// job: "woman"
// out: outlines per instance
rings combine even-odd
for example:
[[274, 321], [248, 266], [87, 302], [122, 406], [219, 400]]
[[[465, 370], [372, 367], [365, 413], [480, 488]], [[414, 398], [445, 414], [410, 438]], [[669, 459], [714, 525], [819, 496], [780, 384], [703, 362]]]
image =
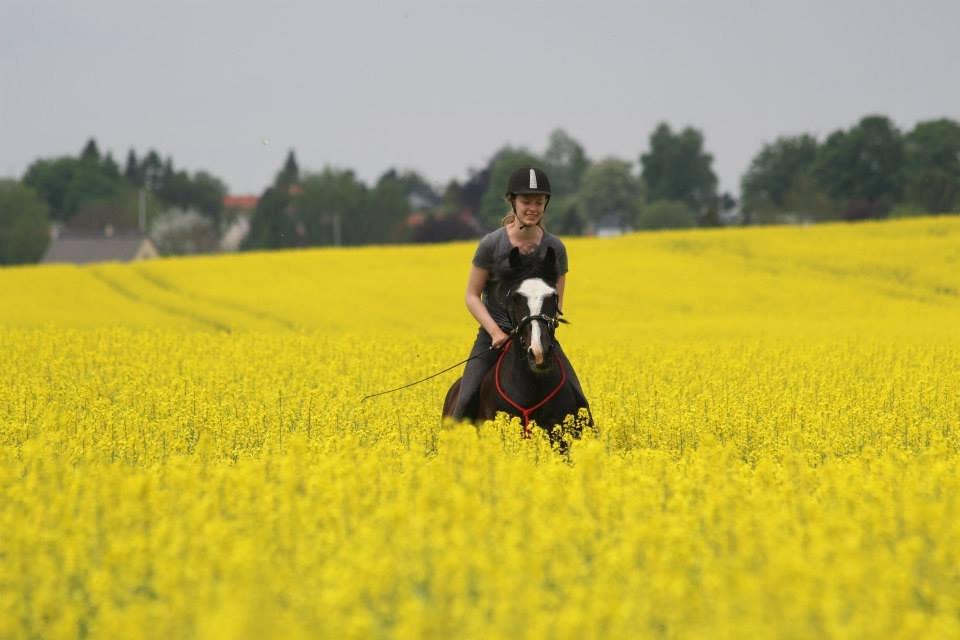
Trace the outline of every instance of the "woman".
[[[542, 223], [551, 193], [549, 180], [546, 174], [538, 168], [524, 167], [513, 172], [509, 178], [506, 198], [511, 204], [512, 213], [504, 217], [502, 226], [481, 239], [473, 259], [466, 292], [466, 306], [481, 326], [470, 355], [477, 357], [468, 361], [461, 381], [459, 395], [452, 418], [475, 420], [477, 395], [484, 376], [495, 363], [499, 354], [498, 350], [488, 348], [492, 345], [499, 348], [505, 344], [512, 329], [500, 283], [509, 268], [508, 255], [515, 246], [524, 255], [544, 255], [551, 246], [556, 254], [558, 278], [556, 284], [559, 311], [563, 306], [563, 297], [568, 263], [566, 250], [561, 240], [544, 229]], [[554, 346], [583, 405], [588, 406], [578, 380], [559, 344], [555, 341]]]

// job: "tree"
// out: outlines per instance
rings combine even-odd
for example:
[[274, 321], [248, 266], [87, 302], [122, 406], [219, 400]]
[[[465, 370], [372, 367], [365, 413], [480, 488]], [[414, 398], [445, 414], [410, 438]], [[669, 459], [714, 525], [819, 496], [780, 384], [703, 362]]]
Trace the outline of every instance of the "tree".
[[[138, 204], [137, 192], [131, 187], [123, 187], [113, 194], [107, 196], [86, 198], [80, 204], [68, 223], [70, 229], [96, 232], [101, 233], [108, 225], [117, 231], [136, 231], [139, 227]], [[149, 209], [154, 210], [152, 201]]]
[[63, 212], [65, 220], [69, 220], [79, 211], [83, 204], [92, 200], [102, 200], [112, 198], [120, 193], [124, 186], [121, 177], [112, 178], [103, 168], [102, 163], [85, 160], [81, 160], [75, 165], [63, 197]]
[[848, 131], [837, 131], [831, 134], [819, 150], [814, 169], [816, 179], [829, 195], [843, 203], [846, 219], [877, 217], [885, 214], [899, 198], [903, 188], [904, 146], [901, 134], [888, 118], [881, 116], [867, 116]]
[[24, 184], [34, 189], [47, 203], [53, 219], [60, 221], [66, 221], [72, 218], [85, 202], [112, 198], [123, 190], [125, 180], [117, 173], [112, 173], [109, 166], [99, 161], [99, 153], [95, 149], [95, 144], [91, 141], [85, 149], [86, 159], [80, 159], [65, 157], [48, 160], [37, 160], [28, 167], [23, 179]]
[[786, 196], [800, 176], [811, 171], [816, 160], [818, 145], [816, 139], [812, 136], [804, 134], [790, 137], [780, 137], [772, 143], [766, 144], [753, 159], [741, 182], [742, 207], [746, 215], [751, 216], [756, 212], [767, 214], [784, 210]]
[[510, 174], [517, 169], [524, 166], [530, 166], [541, 167], [545, 166], [543, 159], [523, 148], [504, 147], [495, 154], [489, 163], [490, 177], [487, 188], [483, 196], [479, 210], [476, 216], [481, 225], [490, 229], [498, 227], [503, 216], [510, 211], [510, 205], [505, 199], [506, 188]]
[[560, 197], [574, 194], [578, 191], [581, 180], [590, 163], [582, 146], [562, 129], [557, 129], [550, 134], [549, 142], [544, 157], [545, 169], [551, 180], [553, 195]]
[[914, 203], [930, 213], [944, 213], [957, 212], [960, 207], [960, 124], [950, 119], [941, 119], [918, 123], [905, 139], [905, 157], [906, 195], [909, 202]]
[[681, 200], [697, 212], [704, 211], [716, 194], [717, 178], [712, 169], [712, 156], [704, 151], [704, 137], [698, 130], [688, 127], [675, 135], [666, 123], [661, 123], [651, 135], [649, 152], [641, 155], [642, 176], [647, 188], [647, 201], [652, 202], [658, 200]]
[[368, 191], [365, 185], [359, 181], [352, 170], [333, 169], [328, 167], [319, 174], [310, 175], [302, 180], [302, 192], [296, 200], [296, 220], [301, 223], [307, 244], [314, 245], [345, 244], [357, 245], [375, 241], [382, 241], [384, 230], [378, 227], [377, 217], [369, 205]]
[[31, 263], [39, 261], [43, 256], [49, 243], [50, 237], [48, 215], [48, 207], [36, 191], [14, 180], [0, 180], [0, 265]]
[[587, 218], [582, 201], [575, 193], [574, 195], [560, 197], [555, 200], [551, 199], [550, 210], [549, 231], [559, 235], [583, 235], [587, 230]]
[[417, 243], [433, 243], [475, 239], [478, 235], [478, 229], [463, 216], [454, 214], [446, 215], [438, 215], [432, 214], [427, 216], [425, 220], [413, 230], [411, 240]]
[[170, 209], [155, 217], [151, 224], [150, 236], [159, 251], [165, 255], [183, 255], [212, 252], [218, 248], [218, 234], [210, 217], [196, 210]]
[[615, 158], [608, 158], [591, 165], [583, 177], [578, 195], [578, 204], [577, 211], [584, 221], [595, 225], [602, 220], [609, 220], [620, 226], [629, 227], [635, 225], [644, 203], [644, 185], [642, 180], [634, 175], [631, 163]]
[[78, 159], [66, 157], [51, 159], [40, 159], [32, 163], [26, 171], [22, 180], [24, 185], [31, 188], [45, 201], [54, 220], [65, 221], [73, 212], [67, 210], [66, 204], [67, 194], [74, 176], [80, 164]]
[[409, 208], [420, 210], [431, 209], [441, 204], [441, 198], [430, 184], [419, 173], [410, 170], [399, 172], [392, 168], [382, 174], [376, 183], [376, 188], [392, 188], [395, 184], [407, 201]]
[[637, 221], [637, 227], [641, 229], [650, 230], [691, 228], [695, 225], [696, 215], [685, 202], [660, 200], [647, 205], [639, 215]]
[[462, 186], [458, 185], [459, 204], [465, 209], [474, 215], [478, 216], [484, 196], [488, 190], [491, 180], [491, 172], [492, 166], [489, 165], [478, 171], [471, 170], [469, 179]]
[[399, 174], [392, 170], [381, 176], [376, 185], [368, 194], [368, 202], [365, 213], [371, 220], [371, 224], [367, 229], [367, 235], [360, 241], [367, 243], [400, 242], [408, 239], [409, 234], [405, 224], [414, 203], [418, 209], [431, 206], [436, 200], [436, 196], [429, 184], [414, 172], [406, 172]]
[[155, 192], [160, 199], [169, 206], [184, 210], [190, 207], [193, 195], [192, 190], [193, 186], [187, 171], [176, 171], [170, 158], [165, 163], [161, 179], [156, 187]]
[[136, 187], [139, 187], [143, 185], [143, 176], [136, 153], [132, 148], [128, 151], [123, 174], [125, 179], [132, 185]]
[[299, 183], [300, 179], [300, 171], [298, 163], [296, 159], [294, 150], [290, 149], [282, 168], [275, 178], [275, 184], [280, 185], [280, 184], [291, 185]]
[[108, 152], [104, 158], [102, 164], [102, 169], [106, 176], [113, 181], [117, 181], [122, 177], [118, 165], [114, 159], [112, 153]]
[[80, 157], [81, 160], [95, 163], [99, 162], [101, 156], [96, 142], [94, 138], [90, 138], [85, 145], [81, 152]]
[[266, 189], [259, 199], [250, 224], [250, 231], [241, 246], [241, 250], [253, 250], [301, 246], [307, 243], [303, 238], [305, 231], [294, 216], [292, 200], [289, 188], [273, 185]]
[[152, 190], [158, 189], [161, 185], [161, 177], [164, 171], [164, 164], [157, 152], [150, 149], [140, 165], [140, 174], [142, 178], [142, 184], [140, 185]]
[[34, 189], [47, 203], [53, 219], [74, 226], [101, 228], [105, 224], [111, 224], [118, 228], [127, 228], [129, 219], [136, 221], [138, 205], [136, 190], [147, 189], [147, 201], [159, 198], [159, 206], [196, 209], [208, 216], [217, 228], [227, 186], [209, 173], [199, 172], [192, 177], [186, 171], [176, 171], [171, 157], [162, 162], [158, 152], [151, 150], [140, 163], [135, 150], [129, 149], [123, 173], [109, 152], [103, 157], [92, 138], [87, 142], [78, 158], [41, 159], [31, 164], [23, 178], [24, 184]]
[[788, 190], [784, 195], [780, 206], [767, 205], [755, 207], [750, 213], [749, 223], [760, 224], [796, 224], [839, 219], [844, 206], [829, 196], [819, 184], [810, 171], [798, 173], [793, 179]]
[[216, 228], [220, 229], [224, 198], [227, 193], [227, 186], [222, 180], [205, 171], [198, 171], [192, 176], [190, 191], [190, 204], [203, 214], [213, 221]]

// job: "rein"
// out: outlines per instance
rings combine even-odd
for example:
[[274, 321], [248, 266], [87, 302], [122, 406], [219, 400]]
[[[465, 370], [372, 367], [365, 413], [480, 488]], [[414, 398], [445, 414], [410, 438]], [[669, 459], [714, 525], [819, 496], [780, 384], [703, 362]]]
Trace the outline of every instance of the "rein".
[[[395, 388], [365, 396], [361, 399], [361, 403], [367, 399], [393, 392], [424, 382], [450, 370], [466, 363], [483, 355], [486, 352], [483, 352], [450, 366], [427, 377], [417, 381]], [[487, 348], [487, 352], [496, 348], [493, 344]]]
[[567, 374], [562, 362], [558, 354], [553, 353], [561, 372], [561, 379], [557, 387], [552, 390], [541, 401], [530, 407], [524, 407], [516, 402], [508, 396], [501, 384], [500, 377], [501, 366], [504, 359], [512, 344], [512, 339], [506, 345], [497, 361], [495, 369], [495, 382], [496, 388], [501, 397], [515, 409], [521, 413], [523, 421], [523, 437], [528, 438], [532, 435], [529, 427], [530, 415], [551, 400], [565, 386], [567, 378]]
[[[570, 324], [570, 322], [559, 317], [561, 313], [559, 310], [557, 317], [548, 316], [544, 314], [525, 316], [508, 334], [509, 338], [506, 344], [508, 349], [513, 339], [518, 336], [520, 331], [525, 324], [537, 320], [545, 322], [549, 326], [553, 328], [557, 327], [561, 323]], [[422, 379], [395, 388], [364, 396], [359, 402], [363, 402], [368, 399], [407, 388], [426, 381], [477, 358], [482, 356], [487, 352], [482, 352], [476, 355], [450, 366]], [[500, 347], [492, 345], [485, 351], [489, 351]], [[497, 371], [499, 373], [499, 358], [498, 360]]]

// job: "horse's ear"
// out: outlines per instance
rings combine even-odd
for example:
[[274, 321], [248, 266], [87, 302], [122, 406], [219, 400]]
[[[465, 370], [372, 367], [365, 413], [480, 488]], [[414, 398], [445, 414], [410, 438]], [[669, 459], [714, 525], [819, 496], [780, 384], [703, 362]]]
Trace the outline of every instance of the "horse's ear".
[[557, 281], [558, 277], [557, 261], [556, 254], [553, 247], [548, 247], [545, 256], [543, 266], [543, 271], [544, 279], [549, 282], [554, 283]]
[[509, 264], [511, 268], [515, 270], [519, 269], [522, 265], [521, 257], [519, 249], [517, 247], [513, 247], [509, 254]]

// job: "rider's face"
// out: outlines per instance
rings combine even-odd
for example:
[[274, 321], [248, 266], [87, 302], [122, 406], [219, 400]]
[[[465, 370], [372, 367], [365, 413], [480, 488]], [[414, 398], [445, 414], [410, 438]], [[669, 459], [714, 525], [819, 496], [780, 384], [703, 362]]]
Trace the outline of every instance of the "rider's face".
[[518, 194], [515, 198], [514, 202], [517, 216], [524, 225], [533, 225], [539, 222], [544, 213], [545, 208], [547, 201], [547, 196], [540, 194]]

